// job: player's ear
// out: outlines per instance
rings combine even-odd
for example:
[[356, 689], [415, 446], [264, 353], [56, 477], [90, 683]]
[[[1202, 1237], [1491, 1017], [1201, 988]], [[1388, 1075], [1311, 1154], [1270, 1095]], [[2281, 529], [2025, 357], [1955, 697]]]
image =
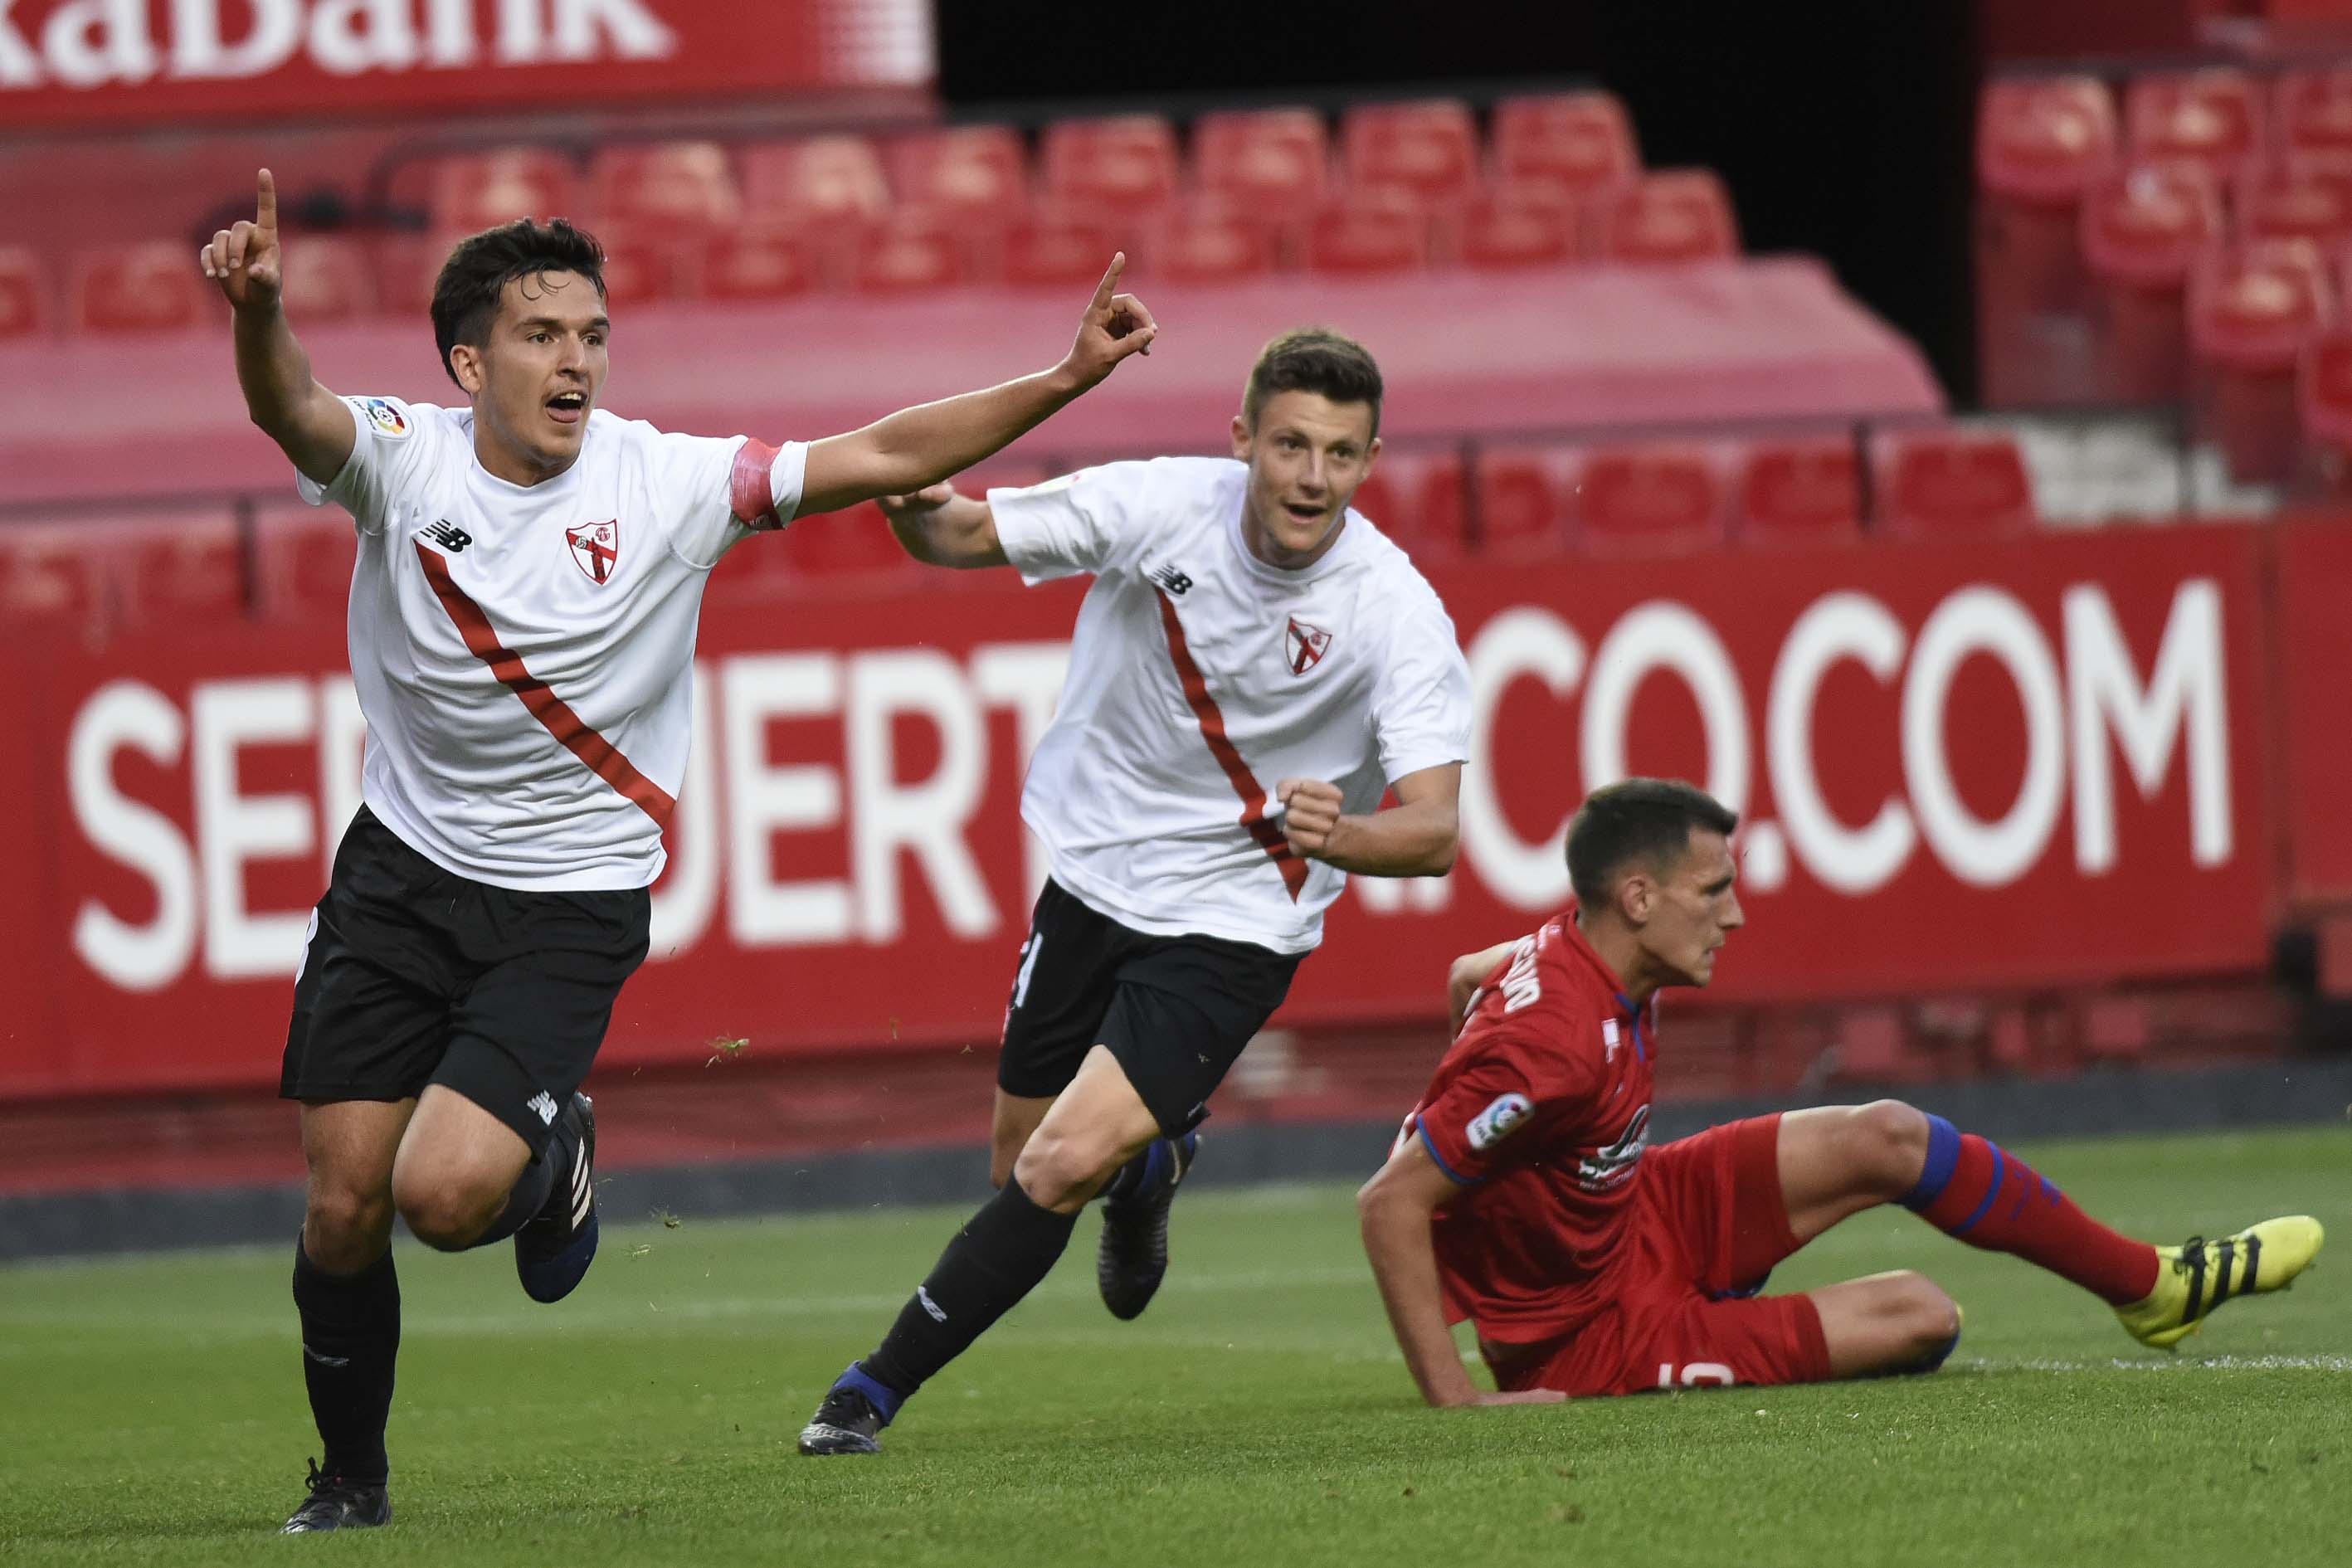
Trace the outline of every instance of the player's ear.
[[1231, 437], [1233, 454], [1235, 458], [1245, 462], [1249, 459], [1252, 442], [1252, 429], [1243, 416], [1237, 413], [1233, 419], [1231, 426]]
[[1654, 900], [1655, 889], [1650, 879], [1637, 872], [1629, 876], [1620, 883], [1617, 900], [1621, 916], [1630, 924], [1638, 927], [1645, 923], [1651, 912]]
[[473, 345], [460, 342], [452, 345], [450, 352], [450, 364], [462, 389], [471, 395], [479, 395], [484, 384], [483, 369], [478, 352]]

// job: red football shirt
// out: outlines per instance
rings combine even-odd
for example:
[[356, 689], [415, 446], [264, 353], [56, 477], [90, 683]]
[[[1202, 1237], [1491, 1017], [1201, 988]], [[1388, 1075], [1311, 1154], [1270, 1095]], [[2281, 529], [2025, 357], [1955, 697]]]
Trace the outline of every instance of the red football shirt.
[[1648, 1142], [1655, 1010], [1633, 1007], [1621, 984], [1579, 931], [1572, 908], [1520, 942], [1485, 983], [1405, 1130], [1465, 1189], [1436, 1210], [1433, 1238], [1451, 1321], [1472, 1320], [1483, 1339], [1527, 1344], [1574, 1331], [1609, 1302], [1603, 1277], [1630, 1246], [1628, 1230], [1639, 1163]]

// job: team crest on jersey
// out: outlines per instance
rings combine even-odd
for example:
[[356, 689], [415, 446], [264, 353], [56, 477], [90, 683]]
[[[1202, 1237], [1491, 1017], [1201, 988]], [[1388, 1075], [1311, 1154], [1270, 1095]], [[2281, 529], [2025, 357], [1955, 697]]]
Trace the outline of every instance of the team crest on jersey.
[[616, 519], [567, 528], [564, 535], [572, 558], [592, 582], [601, 585], [608, 582], [617, 568], [619, 542]]
[[1631, 1177], [1647, 1147], [1650, 1108], [1645, 1104], [1635, 1112], [1619, 1139], [1578, 1159], [1577, 1178], [1580, 1185], [1589, 1192], [1602, 1192]]
[[411, 426], [405, 416], [396, 405], [388, 400], [378, 397], [365, 397], [355, 400], [355, 405], [373, 428], [383, 437], [392, 439], [405, 439], [411, 434]]
[[1288, 619], [1286, 642], [1287, 661], [1293, 675], [1302, 675], [1321, 661], [1329, 647], [1333, 634], [1293, 616]]
[[1531, 1102], [1526, 1095], [1508, 1091], [1496, 1100], [1468, 1123], [1465, 1135], [1471, 1149], [1483, 1152], [1499, 1142], [1518, 1127], [1531, 1111]]

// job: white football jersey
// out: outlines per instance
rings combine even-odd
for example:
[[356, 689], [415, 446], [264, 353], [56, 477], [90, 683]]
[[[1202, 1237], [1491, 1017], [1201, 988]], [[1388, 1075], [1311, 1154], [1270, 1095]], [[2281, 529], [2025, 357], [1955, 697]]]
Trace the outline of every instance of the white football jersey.
[[475, 458], [472, 412], [377, 397], [349, 397], [358, 433], [350, 460], [328, 486], [300, 480], [304, 500], [345, 507], [360, 535], [348, 617], [352, 672], [367, 725], [362, 798], [395, 836], [446, 870], [503, 888], [549, 890], [626, 889], [651, 885], [666, 863], [661, 836], [683, 781], [690, 743], [692, 659], [707, 573], [743, 536], [789, 521], [800, 499], [806, 447], [668, 434], [600, 410], [591, 415], [579, 456], [562, 475], [527, 489], [491, 476]]
[[1346, 877], [1330, 864], [1295, 857], [1268, 810], [1270, 793], [1284, 777], [1318, 778], [1340, 787], [1349, 814], [1375, 811], [1390, 782], [1416, 771], [1467, 760], [1471, 701], [1468, 672], [1443, 604], [1403, 552], [1352, 510], [1336, 544], [1314, 565], [1292, 572], [1252, 555], [1241, 532], [1247, 468], [1230, 458], [1165, 458], [1105, 465], [1027, 489], [991, 490], [988, 497], [1003, 552], [1029, 584], [1093, 573], [1078, 618], [1061, 704], [1031, 763], [1022, 801], [1024, 821], [1046, 847], [1055, 880], [1098, 912], [1150, 934], [1207, 934], [1295, 953], [1312, 950]]

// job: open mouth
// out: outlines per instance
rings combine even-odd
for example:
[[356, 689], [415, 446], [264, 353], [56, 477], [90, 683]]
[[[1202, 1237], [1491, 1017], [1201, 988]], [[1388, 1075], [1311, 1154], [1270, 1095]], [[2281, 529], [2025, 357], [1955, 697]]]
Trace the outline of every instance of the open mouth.
[[1283, 509], [1294, 521], [1303, 523], [1310, 523], [1319, 521], [1325, 516], [1327, 508], [1319, 504], [1286, 502]]
[[585, 416], [586, 400], [584, 394], [573, 390], [556, 394], [548, 399], [545, 405], [551, 417], [562, 424], [574, 424]]

